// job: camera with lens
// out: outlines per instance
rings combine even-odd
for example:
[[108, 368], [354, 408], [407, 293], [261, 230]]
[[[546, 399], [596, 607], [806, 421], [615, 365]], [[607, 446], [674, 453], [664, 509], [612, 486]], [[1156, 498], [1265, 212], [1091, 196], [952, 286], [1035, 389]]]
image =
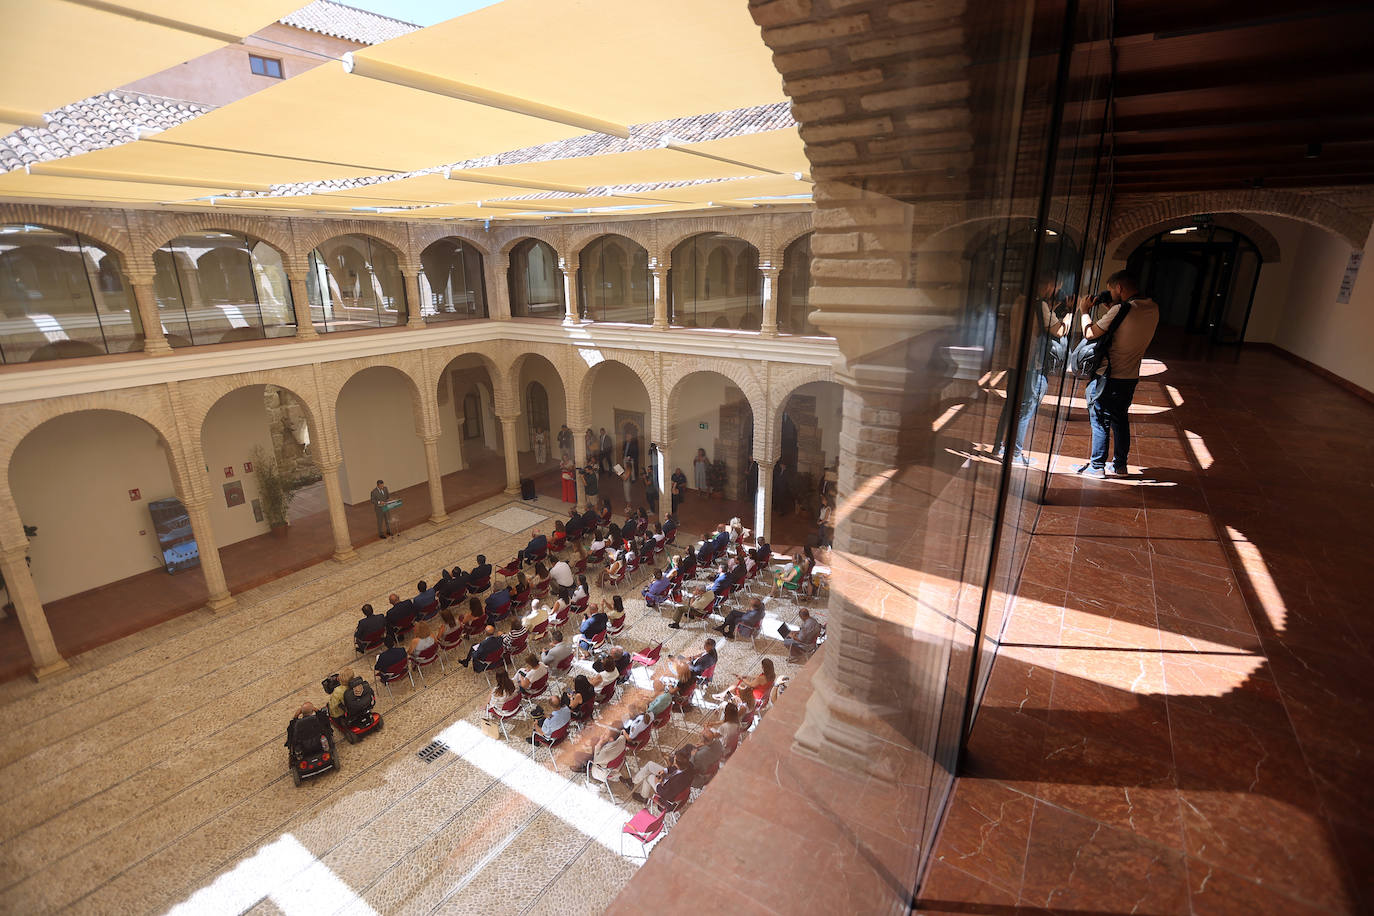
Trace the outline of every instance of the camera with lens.
[[1103, 290], [1096, 294], [1093, 299], [1093, 304], [1097, 306], [1107, 305], [1111, 304], [1113, 298], [1111, 292], [1106, 290]]

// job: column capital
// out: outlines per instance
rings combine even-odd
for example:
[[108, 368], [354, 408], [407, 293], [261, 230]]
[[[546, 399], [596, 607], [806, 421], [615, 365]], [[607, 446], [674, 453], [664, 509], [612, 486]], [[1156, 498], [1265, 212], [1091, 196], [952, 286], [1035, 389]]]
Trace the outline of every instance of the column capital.
[[513, 414], [498, 414], [498, 419], [504, 424], [513, 424], [517, 422], [521, 415], [518, 413]]
[[442, 435], [435, 433], [430, 433], [421, 436], [421, 440], [424, 445], [428, 446], [437, 445]]
[[0, 557], [6, 564], [23, 564], [28, 554], [28, 546], [26, 542], [25, 544], [19, 546], [0, 548]]

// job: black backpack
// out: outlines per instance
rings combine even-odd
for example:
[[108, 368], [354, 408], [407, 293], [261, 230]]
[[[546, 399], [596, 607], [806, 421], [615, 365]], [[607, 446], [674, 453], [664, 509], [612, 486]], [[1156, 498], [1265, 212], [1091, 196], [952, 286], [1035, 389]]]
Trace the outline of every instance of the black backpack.
[[1095, 338], [1089, 339], [1085, 337], [1077, 343], [1069, 355], [1068, 362], [1068, 371], [1077, 378], [1091, 379], [1104, 372], [1109, 361], [1109, 351], [1111, 342], [1117, 329], [1131, 308], [1131, 300], [1122, 303], [1116, 315], [1105, 333]]

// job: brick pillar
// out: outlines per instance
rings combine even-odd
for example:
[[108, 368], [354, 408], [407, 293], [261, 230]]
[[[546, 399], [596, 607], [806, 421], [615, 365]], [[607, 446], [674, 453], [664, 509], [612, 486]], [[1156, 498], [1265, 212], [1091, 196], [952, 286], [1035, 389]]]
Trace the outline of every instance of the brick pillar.
[[422, 439], [424, 447], [431, 504], [431, 513], [430, 522], [437, 525], [442, 524], [447, 520], [447, 516], [443, 493], [442, 481], [437, 444], [439, 440], [439, 435], [426, 435]]
[[486, 286], [488, 297], [488, 306], [489, 318], [503, 320], [511, 318], [511, 308], [509, 284], [509, 256], [503, 253], [499, 253], [483, 261], [486, 274]]
[[757, 458], [757, 487], [755, 496], [753, 528], [757, 539], [767, 539], [771, 533], [771, 519], [773, 503], [772, 478], [776, 460]]
[[314, 327], [311, 313], [307, 282], [309, 265], [305, 264], [293, 264], [286, 267], [296, 324], [296, 340], [315, 340], [320, 336]]
[[57, 650], [46, 615], [27, 564], [27, 543], [21, 546], [0, 551], [0, 569], [3, 573], [9, 597], [14, 606], [33, 663], [32, 674], [39, 680], [68, 669], [69, 665]]
[[335, 550], [333, 559], [341, 563], [346, 563], [356, 559], [356, 554], [352, 546], [338, 472], [341, 462], [338, 457], [322, 458], [319, 462], [319, 467], [326, 490], [326, 498]]
[[153, 273], [128, 273], [127, 279], [132, 290], [138, 315], [143, 328], [144, 340], [143, 352], [150, 355], [169, 355], [172, 351], [163, 331], [153, 283]]
[[209, 597], [207, 603], [208, 609], [217, 614], [235, 607], [236, 601], [229, 593], [208, 509], [208, 496], [190, 496], [183, 500], [197, 544], [202, 568]]
[[760, 269], [761, 280], [762, 313], [761, 336], [766, 337], [778, 337], [777, 293], [780, 268], [765, 266]]
[[652, 326], [654, 330], [665, 330], [669, 327], [668, 306], [668, 271], [666, 267], [654, 266], [652, 270], [654, 306], [654, 317]]
[[517, 446], [517, 422], [520, 415], [517, 413], [499, 416], [502, 427], [503, 447], [507, 480], [507, 485], [504, 492], [508, 495], [518, 495], [520, 488], [520, 477]]
[[584, 505], [587, 499], [581, 469], [586, 465], [587, 457], [585, 434], [587, 424], [585, 417], [577, 414], [572, 414], [568, 417], [567, 424], [573, 433], [573, 445], [574, 479], [576, 490], [576, 505]]

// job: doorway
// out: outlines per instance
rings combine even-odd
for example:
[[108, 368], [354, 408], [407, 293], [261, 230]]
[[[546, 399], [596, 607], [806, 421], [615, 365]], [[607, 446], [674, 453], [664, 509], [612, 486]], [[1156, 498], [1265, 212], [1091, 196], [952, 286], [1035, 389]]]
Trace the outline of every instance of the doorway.
[[1178, 328], [1191, 335], [1204, 335], [1217, 344], [1240, 344], [1244, 339], [1262, 262], [1256, 245], [1243, 234], [1199, 220], [1197, 224], [1162, 232], [1141, 244], [1131, 255], [1127, 265], [1139, 279], [1142, 292], [1160, 305], [1160, 321], [1163, 326]]

